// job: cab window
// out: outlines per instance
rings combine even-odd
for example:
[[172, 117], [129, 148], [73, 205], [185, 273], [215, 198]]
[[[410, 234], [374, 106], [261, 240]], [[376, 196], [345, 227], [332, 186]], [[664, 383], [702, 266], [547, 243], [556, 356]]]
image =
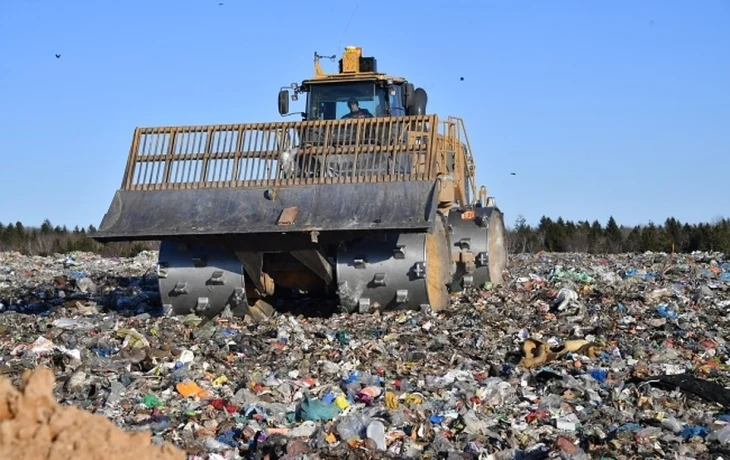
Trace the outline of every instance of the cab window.
[[357, 100], [361, 109], [365, 109], [376, 117], [386, 116], [386, 107], [385, 90], [376, 87], [373, 82], [363, 82], [361, 83], [328, 83], [312, 85], [309, 90], [307, 109], [307, 119], [322, 119], [327, 120], [340, 119], [349, 112], [348, 100], [352, 98]]

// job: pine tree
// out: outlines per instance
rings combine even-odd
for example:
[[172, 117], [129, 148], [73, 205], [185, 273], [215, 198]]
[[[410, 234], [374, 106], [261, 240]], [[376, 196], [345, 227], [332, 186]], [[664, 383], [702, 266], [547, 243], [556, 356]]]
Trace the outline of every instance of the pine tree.
[[41, 234], [45, 235], [49, 234], [53, 232], [53, 227], [49, 219], [45, 219], [42, 224], [40, 229], [41, 233]]
[[610, 216], [608, 221], [606, 227], [605, 233], [609, 243], [609, 247], [611, 252], [618, 252], [622, 251], [623, 241], [623, 235], [613, 216]]

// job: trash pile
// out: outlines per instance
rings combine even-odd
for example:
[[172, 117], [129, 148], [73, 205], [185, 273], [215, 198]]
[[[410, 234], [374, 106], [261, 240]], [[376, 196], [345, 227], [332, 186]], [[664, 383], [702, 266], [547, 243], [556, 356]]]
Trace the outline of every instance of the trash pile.
[[17, 383], [25, 371], [42, 366], [54, 370], [56, 400], [105, 417], [126, 432], [150, 432], [152, 445], [170, 443], [187, 452], [187, 459], [330, 459], [409, 458], [524, 460], [529, 459], [730, 458], [730, 345], [730, 258], [717, 253], [612, 255], [544, 254], [511, 256], [506, 285], [488, 285], [454, 296], [454, 307], [444, 312], [393, 312], [320, 317], [286, 313], [258, 323], [249, 318], [164, 317], [155, 278], [156, 253], [146, 252], [130, 259], [106, 259], [84, 253], [32, 258], [15, 253], [0, 253], [0, 374]]

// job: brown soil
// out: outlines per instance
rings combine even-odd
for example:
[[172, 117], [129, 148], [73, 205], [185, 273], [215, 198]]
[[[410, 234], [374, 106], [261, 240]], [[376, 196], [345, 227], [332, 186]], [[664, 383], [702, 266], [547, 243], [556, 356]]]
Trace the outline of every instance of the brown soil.
[[7, 378], [0, 378], [0, 459], [29, 460], [90, 460], [95, 459], [118, 460], [124, 459], [185, 460], [185, 452], [169, 444], [158, 446], [150, 445], [151, 434], [147, 432], [128, 433], [119, 428], [104, 416], [89, 413], [76, 407], [59, 405], [53, 397], [55, 378], [52, 372], [45, 368], [38, 368], [34, 372], [25, 371], [18, 391]]

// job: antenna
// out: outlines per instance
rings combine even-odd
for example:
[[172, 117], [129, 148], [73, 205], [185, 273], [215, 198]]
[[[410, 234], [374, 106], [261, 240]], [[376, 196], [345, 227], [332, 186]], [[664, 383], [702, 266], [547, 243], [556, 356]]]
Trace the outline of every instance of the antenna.
[[322, 58], [326, 58], [332, 60], [330, 61], [334, 62], [336, 58], [336, 54], [331, 56], [319, 55], [315, 50], [314, 54], [315, 60], [318, 60]]
[[315, 76], [318, 77], [323, 77], [327, 75], [323, 71], [319, 62], [320, 58], [327, 58], [334, 62], [336, 58], [336, 55], [326, 56], [321, 55], [315, 51], [314, 54], [314, 60]]
[[349, 28], [349, 26], [359, 6], [359, 3], [357, 3], [350, 16], [341, 36], [336, 49], [339, 51], [341, 49], [341, 45], [346, 33]]

